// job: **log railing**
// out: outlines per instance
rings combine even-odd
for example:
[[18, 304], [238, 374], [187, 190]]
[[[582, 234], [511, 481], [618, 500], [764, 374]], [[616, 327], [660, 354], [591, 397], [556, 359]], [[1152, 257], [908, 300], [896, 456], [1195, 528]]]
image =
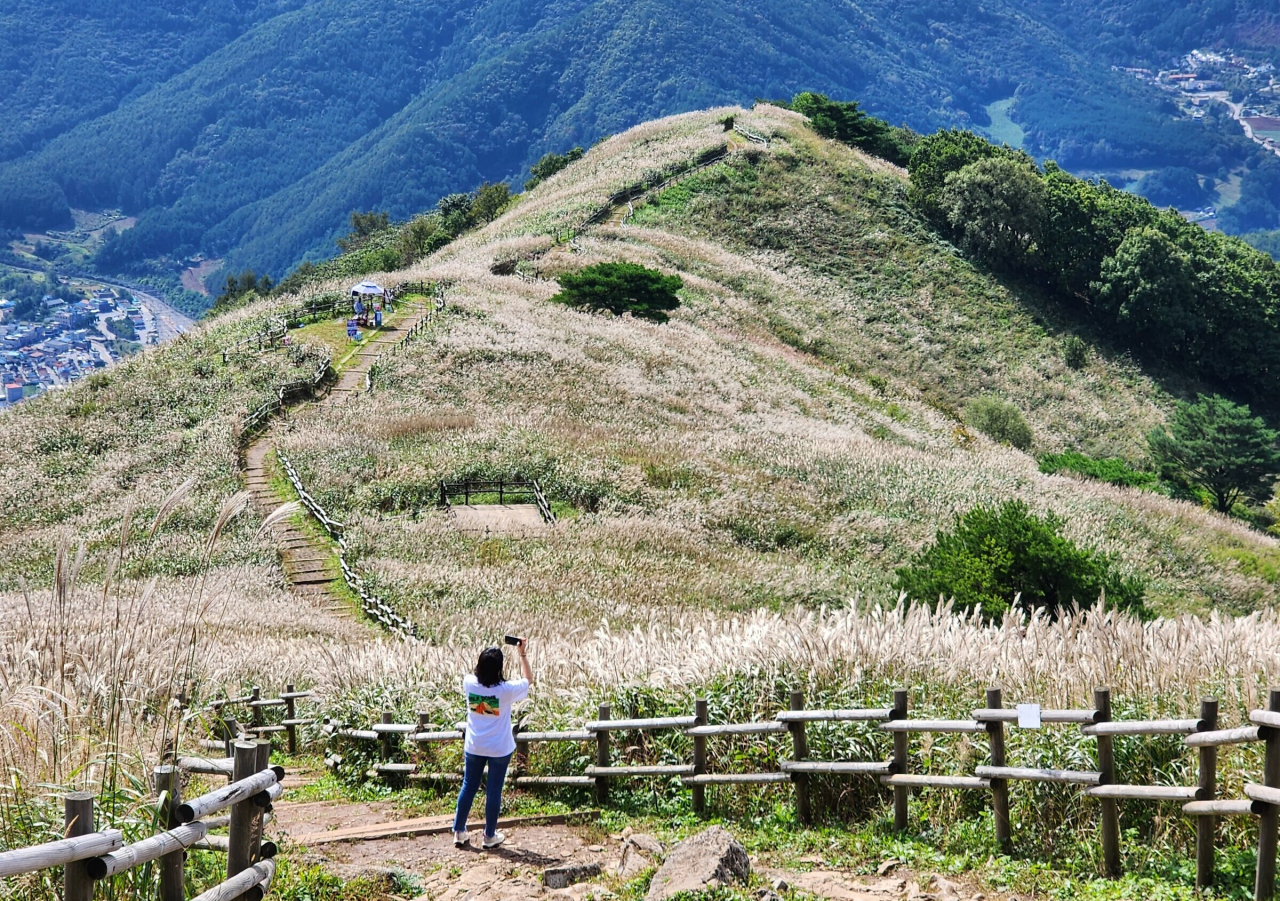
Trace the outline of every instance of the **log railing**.
[[[1216, 699], [1204, 700], [1197, 718], [1112, 721], [1109, 689], [1096, 690], [1092, 709], [1042, 709], [1037, 705], [1004, 706], [1000, 689], [988, 690], [984, 707], [972, 710], [968, 719], [913, 719], [908, 716], [909, 692], [895, 691], [892, 706], [862, 709], [806, 710], [801, 692], [792, 693], [789, 708], [762, 722], [708, 724], [706, 701], [697, 701], [692, 715], [637, 719], [613, 719], [608, 705], [601, 705], [597, 718], [567, 731], [523, 731], [516, 726], [517, 764], [512, 783], [524, 788], [573, 787], [592, 789], [597, 803], [606, 803], [611, 781], [641, 779], [676, 779], [691, 792], [695, 811], [704, 811], [707, 786], [791, 785], [799, 820], [811, 821], [810, 778], [817, 776], [873, 779], [893, 792], [895, 828], [906, 830], [911, 789], [978, 791], [990, 794], [998, 841], [1007, 846], [1011, 840], [1009, 790], [1017, 782], [1056, 783], [1075, 787], [1084, 798], [1098, 801], [1101, 815], [1100, 837], [1105, 871], [1112, 878], [1122, 872], [1118, 801], [1176, 804], [1183, 815], [1195, 818], [1197, 838], [1197, 887], [1213, 885], [1215, 817], [1252, 816], [1259, 819], [1259, 848], [1254, 897], [1262, 900], [1274, 896], [1280, 820], [1280, 689], [1272, 690], [1268, 709], [1252, 711], [1249, 725], [1219, 730]], [[1196, 785], [1137, 785], [1118, 782], [1111, 744], [1116, 737], [1162, 737], [1182, 736], [1186, 749], [1198, 753], [1199, 769]], [[1006, 760], [1006, 728], [1042, 728], [1048, 726], [1074, 726], [1098, 745], [1093, 769], [1069, 770], [1017, 765]], [[341, 741], [377, 742], [385, 760], [401, 742], [424, 748], [463, 740], [465, 722], [444, 729], [421, 713], [417, 724], [397, 724], [388, 712], [379, 723], [365, 730], [327, 721], [322, 730], [331, 744], [325, 763], [334, 768], [342, 766]], [[990, 750], [989, 763], [977, 765], [972, 773], [941, 774], [909, 772], [911, 736], [928, 733], [985, 736]], [[893, 753], [884, 760], [812, 760], [809, 755], [807, 725], [816, 723], [839, 724], [861, 723], [893, 738]], [[776, 769], [762, 772], [710, 772], [708, 767], [707, 741], [785, 732], [791, 735], [791, 759], [778, 761]], [[618, 732], [673, 730], [693, 739], [692, 755], [686, 762], [657, 765], [614, 765], [611, 735]], [[1257, 741], [1267, 743], [1266, 764], [1261, 783], [1246, 783], [1242, 800], [1217, 797], [1217, 749]], [[595, 746], [594, 762], [579, 773], [526, 775], [522, 771], [532, 745], [546, 742], [569, 742]], [[426, 770], [424, 764], [383, 762], [366, 772], [371, 778], [457, 783], [459, 774]]]
[[[224, 751], [226, 758], [179, 757], [179, 766], [190, 772], [232, 776], [233, 745], [237, 741], [284, 735], [288, 752], [295, 755], [299, 746], [298, 729], [321, 722], [316, 717], [299, 715], [298, 704], [316, 700], [311, 691], [296, 691], [294, 684], [287, 684], [284, 691], [274, 698], [263, 697], [260, 687], [254, 686], [249, 694], [240, 697], [215, 699], [199, 710], [187, 713], [186, 719], [213, 718], [217, 738], [199, 739], [202, 751]], [[243, 722], [233, 717], [232, 713], [240, 713], [246, 717]]]
[[278, 388], [273, 399], [266, 402], [248, 414], [241, 424], [239, 439], [242, 446], [246, 444], [270, 423], [272, 419], [281, 413], [288, 404], [300, 397], [312, 396], [327, 377], [330, 370], [331, 358], [326, 354], [310, 377], [285, 384]]
[[[120, 829], [95, 829], [94, 795], [77, 791], [64, 796], [65, 838], [38, 845], [0, 852], [0, 879], [62, 867], [62, 897], [68, 901], [92, 901], [97, 884], [140, 866], [155, 863], [158, 901], [185, 901], [185, 851], [190, 848], [223, 851], [227, 854], [227, 879], [195, 897], [195, 901], [241, 898], [260, 899], [269, 891], [275, 868], [276, 843], [262, 840], [263, 829], [270, 820], [272, 802], [282, 794], [283, 768], [270, 765], [270, 741], [235, 743], [233, 780], [225, 787], [182, 801], [182, 768], [162, 765], [153, 771], [156, 794], [156, 822], [165, 825], [165, 830], [127, 845]], [[227, 828], [225, 837], [209, 834]], [[227, 816], [213, 816], [226, 810]]]
[[382, 600], [369, 592], [363, 579], [350, 565], [347, 559], [348, 546], [345, 536], [345, 525], [329, 516], [327, 512], [306, 490], [294, 466], [284, 454], [277, 449], [277, 456], [287, 477], [304, 506], [334, 541], [341, 574], [344, 582], [358, 599], [362, 610], [368, 617], [386, 629], [403, 637], [419, 637], [417, 627], [410, 621], [396, 612]]

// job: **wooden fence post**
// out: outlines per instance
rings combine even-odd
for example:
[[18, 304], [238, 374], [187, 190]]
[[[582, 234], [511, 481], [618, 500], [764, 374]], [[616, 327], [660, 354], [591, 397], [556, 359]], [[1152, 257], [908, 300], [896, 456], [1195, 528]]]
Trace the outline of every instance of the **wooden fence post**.
[[[794, 786], [796, 807], [798, 820], [805, 825], [811, 824], [812, 818], [809, 789], [808, 774], [800, 773], [792, 773], [792, 781]], [[798, 762], [806, 759], [808, 755], [806, 728], [804, 721], [792, 721], [787, 724], [793, 740], [793, 759]], [[789, 709], [793, 711], [803, 710], [805, 705], [804, 695], [802, 691], [791, 691]]]
[[290, 696], [295, 692], [295, 686], [290, 682], [286, 685], [285, 712], [285, 718], [290, 724], [286, 726], [287, 744], [288, 754], [293, 755], [297, 753], [297, 734], [296, 727], [293, 723], [296, 718], [296, 699]]
[[[64, 799], [64, 835], [68, 838], [90, 834], [95, 831], [94, 816], [94, 794], [87, 792], [74, 792], [66, 795]], [[87, 871], [83, 861], [67, 863], [64, 867], [64, 901], [91, 901], [94, 883]]]
[[238, 740], [239, 728], [239, 723], [233, 718], [221, 720], [223, 732], [223, 739], [225, 743], [225, 755], [228, 759], [234, 756], [234, 744]]
[[[694, 776], [706, 773], [706, 756], [707, 742], [705, 736], [697, 735], [694, 739]], [[692, 786], [692, 808], [695, 813], [701, 814], [705, 812], [705, 786], [697, 784]], [[708, 702], [704, 697], [695, 700], [695, 725], [700, 726], [707, 724], [708, 714]]]
[[[182, 825], [177, 817], [177, 809], [181, 803], [180, 790], [181, 780], [180, 771], [174, 766], [160, 766], [155, 768], [153, 775], [155, 792], [162, 798], [157, 822], [164, 829], [172, 829]], [[185, 852], [180, 849], [160, 858], [158, 862], [159, 876], [159, 888], [158, 901], [185, 901], [185, 881], [184, 872]]]
[[[379, 741], [381, 757], [384, 763], [390, 762], [392, 750], [391, 739], [391, 733], [384, 732], [379, 735]], [[381, 716], [381, 724], [391, 724], [394, 720], [394, 714], [390, 711], [384, 711]]]
[[[1272, 898], [1275, 893], [1277, 840], [1280, 835], [1280, 807], [1268, 804], [1259, 817], [1259, 841], [1255, 883], [1255, 898], [1259, 901]], [[1264, 774], [1264, 786], [1280, 788], [1280, 731], [1267, 726]], [[1269, 693], [1268, 708], [1271, 712], [1280, 712], [1280, 689], [1272, 688]]]
[[[254, 804], [253, 810], [254, 816], [252, 839], [250, 850], [250, 862], [256, 864], [259, 860], [265, 825], [264, 818], [265, 812], [263, 808]], [[259, 739], [254, 743], [256, 751], [255, 773], [264, 771], [270, 767], [270, 762], [272, 746], [269, 738]]]
[[[892, 772], [898, 775], [907, 774], [909, 767], [909, 735], [905, 732], [895, 732], [893, 737], [894, 745], [894, 752]], [[905, 831], [908, 827], [908, 790], [906, 786], [894, 786], [894, 823], [896, 831]], [[909, 702], [909, 690], [899, 689], [894, 691], [894, 702], [891, 720], [904, 720], [908, 718]]]
[[[1214, 883], [1216, 816], [1196, 816], [1196, 889], [1202, 891]], [[1200, 792], [1197, 800], [1214, 801], [1216, 794], [1217, 746], [1204, 746], [1199, 749], [1199, 774], [1198, 785]], [[1211, 731], [1217, 729], [1218, 711], [1218, 700], [1214, 698], [1203, 698], [1201, 702], [1200, 726], [1203, 731]]]
[[[602, 729], [596, 732], [597, 752], [596, 767], [610, 767], [610, 757], [609, 734], [607, 730]], [[606, 776], [597, 775], [595, 785], [595, 800], [597, 804], [602, 806], [607, 803], [608, 791], [608, 781]], [[611, 707], [607, 704], [600, 704], [598, 711], [598, 720], [607, 720], [611, 718]]]
[[[230, 809], [227, 867], [227, 877], [231, 878], [249, 867], [252, 863], [251, 854], [256, 807], [251, 798], [232, 805]], [[258, 746], [249, 742], [237, 742], [234, 747], [233, 782], [249, 778], [256, 772]]]
[[[1103, 847], [1105, 876], [1116, 879], [1121, 873], [1121, 858], [1117, 800], [1103, 797], [1100, 801], [1101, 809], [1101, 836]], [[1100, 784], [1106, 785], [1115, 783], [1115, 771], [1112, 736], [1099, 734], [1096, 738], [1098, 767], [1100, 774]], [[1094, 691], [1095, 723], [1109, 722], [1111, 718], [1110, 688], [1101, 688]]]
[[[1007, 850], [1011, 842], [1008, 784], [1007, 779], [991, 779], [992, 805], [996, 838], [1003, 849]], [[986, 723], [986, 730], [989, 736], [991, 767], [1002, 767], [1006, 765], [1004, 722], [999, 721]], [[986, 690], [986, 706], [991, 709], [998, 709], [1003, 706], [1002, 691], [999, 687]]]
[[251, 726], [256, 727], [262, 726], [264, 723], [262, 708], [256, 704], [261, 700], [261, 690], [259, 686], [253, 686], [251, 693], [250, 707], [251, 719]]
[[529, 757], [529, 743], [520, 739], [520, 725], [513, 722], [512, 726], [513, 736], [516, 740], [516, 750], [514, 760], [514, 765], [515, 775], [523, 774], [527, 768]]

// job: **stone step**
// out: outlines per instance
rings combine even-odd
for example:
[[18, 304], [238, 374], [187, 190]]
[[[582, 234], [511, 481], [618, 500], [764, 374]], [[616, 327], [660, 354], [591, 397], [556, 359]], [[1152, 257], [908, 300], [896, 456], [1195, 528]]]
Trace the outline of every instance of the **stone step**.
[[336, 577], [332, 575], [323, 573], [300, 573], [296, 577], [290, 578], [290, 582], [296, 585], [314, 585], [331, 583], [337, 581]]

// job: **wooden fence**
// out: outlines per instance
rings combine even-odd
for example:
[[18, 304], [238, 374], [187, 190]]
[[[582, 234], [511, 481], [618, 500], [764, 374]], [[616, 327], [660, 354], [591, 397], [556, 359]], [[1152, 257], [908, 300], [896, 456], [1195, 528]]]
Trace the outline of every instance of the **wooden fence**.
[[275, 398], [266, 402], [248, 414], [242, 422], [238, 439], [242, 447], [255, 437], [275, 416], [279, 415], [288, 404], [299, 397], [313, 396], [318, 387], [325, 381], [330, 370], [331, 359], [327, 354], [318, 365], [315, 371], [310, 377], [285, 384], [277, 389]]
[[[1220, 730], [1217, 699], [1205, 699], [1196, 718], [1113, 722], [1109, 689], [1095, 690], [1093, 709], [1040, 709], [1036, 704], [1005, 708], [1000, 689], [988, 690], [984, 705], [964, 720], [910, 719], [908, 691], [895, 691], [890, 705], [875, 709], [806, 710], [802, 693], [792, 692], [789, 707], [765, 722], [714, 724], [707, 722], [707, 701], [696, 700], [691, 715], [642, 719], [612, 719], [609, 705], [600, 705], [598, 718], [569, 731], [514, 731], [518, 748], [512, 782], [520, 788], [573, 787], [593, 790], [596, 803], [606, 803], [611, 783], [626, 779], [677, 778], [691, 793], [694, 811], [705, 811], [707, 786], [790, 785], [799, 821], [812, 822], [809, 781], [814, 775], [871, 779], [892, 790], [895, 828], [907, 829], [909, 790], [921, 788], [989, 793], [997, 839], [1007, 847], [1012, 837], [1009, 802], [1010, 786], [1018, 781], [1073, 785], [1100, 805], [1100, 832], [1105, 874], [1113, 878], [1122, 872], [1118, 804], [1122, 800], [1175, 805], [1196, 822], [1197, 848], [1196, 885], [1201, 888], [1214, 884], [1215, 819], [1225, 816], [1254, 816], [1259, 822], [1255, 898], [1268, 899], [1275, 895], [1277, 842], [1280, 822], [1280, 689], [1271, 690], [1267, 709], [1250, 712], [1248, 725]], [[1198, 754], [1198, 778], [1194, 786], [1118, 784], [1112, 743], [1117, 736], [1182, 736], [1187, 750]], [[1091, 770], [1061, 770], [1011, 765], [1005, 753], [1006, 728], [1034, 728], [1073, 725], [1096, 741], [1096, 767]], [[990, 761], [968, 774], [940, 775], [911, 772], [911, 736], [946, 732], [986, 736]], [[886, 760], [810, 760], [806, 730], [808, 723], [864, 723], [892, 736], [893, 754]], [[387, 712], [380, 723], [362, 729], [326, 721], [324, 731], [331, 741], [379, 742], [383, 761], [392, 756], [397, 740], [423, 747], [463, 741], [465, 722], [444, 729], [421, 713], [416, 724], [397, 724]], [[792, 755], [768, 772], [708, 772], [708, 740], [789, 733]], [[621, 766], [612, 764], [611, 734], [674, 729], [693, 739], [691, 759], [680, 764]], [[1262, 782], [1245, 784], [1243, 799], [1218, 798], [1217, 757], [1220, 747], [1251, 742], [1266, 743], [1266, 760]], [[542, 742], [572, 742], [595, 747], [595, 763], [576, 774], [524, 775], [530, 747]], [[460, 774], [424, 771], [419, 764], [382, 762], [366, 774], [377, 778], [456, 783]], [[339, 747], [328, 752], [325, 763], [337, 769], [343, 763]]]
[[758, 145], [767, 149], [769, 145], [768, 138], [758, 133], [735, 122], [733, 128], [734, 132], [746, 138], [754, 144]]
[[[62, 866], [62, 896], [65, 901], [92, 901], [97, 884], [135, 868], [155, 865], [159, 901], [185, 901], [185, 851], [190, 848], [225, 852], [227, 856], [226, 880], [195, 896], [193, 901], [230, 901], [234, 899], [260, 899], [269, 892], [275, 872], [276, 843], [264, 839], [264, 829], [270, 818], [272, 803], [282, 795], [283, 768], [270, 765], [270, 740], [236, 742], [225, 769], [230, 784], [186, 801], [181, 796], [183, 766], [163, 765], [153, 771], [153, 785], [157, 794], [155, 822], [165, 825], [165, 830], [127, 845], [120, 829], [96, 829], [94, 795], [82, 791], [64, 797], [64, 838], [42, 844], [0, 852], [0, 879]], [[227, 828], [227, 836], [213, 834]]]
[[347, 560], [348, 545], [345, 536], [345, 525], [329, 516], [327, 512], [306, 490], [294, 466], [284, 454], [277, 449], [277, 456], [288, 479], [298, 495], [303, 505], [334, 541], [337, 546], [337, 557], [342, 577], [346, 585], [358, 598], [363, 612], [372, 620], [386, 629], [403, 637], [419, 637], [419, 631], [413, 623], [396, 612], [382, 600], [369, 592], [364, 579], [357, 574]]
[[260, 353], [265, 350], [274, 348], [286, 335], [289, 327], [285, 320], [273, 317], [267, 321], [263, 329], [240, 341], [221, 348], [222, 363], [227, 365], [230, 357], [242, 353]]
[[473, 495], [497, 495], [499, 505], [521, 498], [536, 505], [544, 521], [551, 525], [555, 525], [556, 519], [543, 490], [536, 479], [529, 480], [519, 479], [510, 480], [501, 479], [497, 480], [466, 480], [454, 483], [440, 481], [440, 506], [449, 508], [451, 498], [462, 497], [465, 505], [470, 505]]

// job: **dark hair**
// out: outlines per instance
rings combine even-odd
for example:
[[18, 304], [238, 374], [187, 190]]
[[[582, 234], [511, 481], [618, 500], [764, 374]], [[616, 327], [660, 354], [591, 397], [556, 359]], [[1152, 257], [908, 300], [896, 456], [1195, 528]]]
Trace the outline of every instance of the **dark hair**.
[[481, 685], [487, 687], [494, 687], [503, 681], [504, 656], [502, 650], [497, 647], [490, 647], [482, 651], [474, 672], [475, 676]]

